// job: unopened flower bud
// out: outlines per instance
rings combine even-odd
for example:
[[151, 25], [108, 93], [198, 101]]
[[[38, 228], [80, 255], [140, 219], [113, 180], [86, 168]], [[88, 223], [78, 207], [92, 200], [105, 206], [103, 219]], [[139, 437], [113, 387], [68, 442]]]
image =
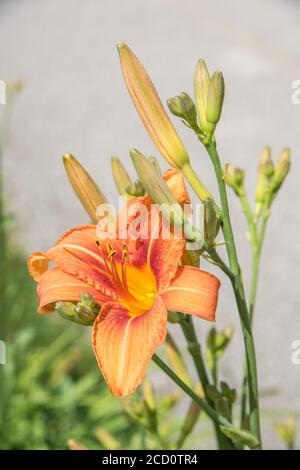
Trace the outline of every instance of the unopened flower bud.
[[256, 204], [255, 213], [257, 214], [260, 210], [262, 204], [264, 203], [266, 195], [269, 192], [271, 179], [274, 173], [274, 166], [271, 157], [271, 151], [270, 147], [265, 147], [261, 154], [257, 179], [255, 196]]
[[122, 43], [118, 45], [119, 55], [124, 78], [128, 91], [147, 131], [160, 152], [170, 165], [176, 168], [182, 168], [185, 164], [189, 163], [189, 157], [184, 145], [169, 118], [155, 89], [150, 77], [136, 56], [126, 44]]
[[113, 177], [119, 193], [122, 196], [126, 196], [127, 194], [126, 188], [131, 185], [132, 182], [125, 168], [121, 162], [117, 157], [113, 156], [111, 159], [111, 165]]
[[241, 169], [230, 163], [224, 166], [223, 175], [224, 180], [226, 184], [232, 188], [237, 193], [235, 194], [239, 194], [239, 192], [243, 186], [244, 182], [245, 172]]
[[176, 226], [184, 228], [185, 237], [189, 240], [197, 242], [201, 247], [203, 244], [203, 235], [191, 225], [180, 205], [171, 191], [164, 179], [157, 172], [149, 160], [136, 149], [131, 149], [130, 154], [137, 174], [146, 192], [156, 204], [160, 204], [160, 208], [166, 219]]
[[195, 95], [196, 99], [196, 104], [199, 121], [201, 129], [206, 129], [207, 125], [206, 110], [206, 106], [207, 96], [210, 79], [209, 73], [206, 65], [204, 60], [200, 59], [197, 65], [194, 82]]
[[65, 154], [63, 157], [64, 164], [67, 175], [73, 189], [86, 211], [89, 215], [94, 223], [98, 223], [99, 219], [97, 212], [99, 205], [107, 203], [107, 200], [103, 193], [88, 173], [72, 154]]
[[170, 111], [175, 115], [183, 119], [193, 128], [197, 127], [197, 114], [196, 107], [191, 97], [187, 93], [183, 92], [180, 95], [173, 98], [170, 98], [167, 102]]
[[215, 72], [210, 79], [210, 77], [205, 62], [201, 59], [198, 63], [196, 68], [194, 85], [195, 85], [196, 106], [201, 130], [207, 134], [210, 139], [213, 134], [220, 118], [223, 105], [224, 97], [225, 85], [223, 76], [221, 72]]
[[214, 73], [210, 80], [208, 90], [207, 96], [207, 100], [206, 117], [209, 124], [210, 122], [214, 126], [212, 130], [213, 131], [220, 118], [221, 113], [223, 104], [225, 87], [224, 80], [223, 76], [221, 72], [214, 72]]
[[62, 301], [56, 302], [55, 307], [55, 311], [60, 314], [63, 318], [73, 322], [79, 324], [87, 326], [93, 324], [100, 310], [100, 308], [95, 302], [92, 296], [88, 293], [82, 293], [80, 296], [80, 301], [76, 304], [72, 302]]
[[281, 186], [290, 170], [291, 162], [290, 153], [290, 149], [287, 148], [282, 151], [276, 163], [274, 177], [272, 183], [272, 191], [277, 192]]
[[87, 292], [84, 292], [80, 294], [80, 304], [91, 309], [94, 309], [95, 305], [96, 305], [95, 300], [91, 294]]
[[174, 96], [176, 97], [170, 98], [167, 100], [167, 104], [169, 109], [172, 114], [178, 117], [183, 117], [183, 111], [181, 105], [181, 101], [179, 96]]
[[212, 246], [217, 235], [220, 227], [220, 219], [217, 215], [213, 204], [211, 200], [207, 199], [204, 204], [204, 239], [208, 246]]

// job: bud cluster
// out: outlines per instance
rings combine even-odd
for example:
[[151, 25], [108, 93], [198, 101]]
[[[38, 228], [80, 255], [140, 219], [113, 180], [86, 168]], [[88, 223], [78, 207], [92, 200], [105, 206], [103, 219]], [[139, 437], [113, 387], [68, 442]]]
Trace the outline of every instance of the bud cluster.
[[61, 316], [65, 319], [81, 325], [88, 326], [93, 324], [100, 310], [99, 306], [95, 301], [91, 294], [85, 292], [80, 294], [80, 301], [76, 304], [72, 302], [62, 301], [56, 302], [55, 307], [55, 311]]

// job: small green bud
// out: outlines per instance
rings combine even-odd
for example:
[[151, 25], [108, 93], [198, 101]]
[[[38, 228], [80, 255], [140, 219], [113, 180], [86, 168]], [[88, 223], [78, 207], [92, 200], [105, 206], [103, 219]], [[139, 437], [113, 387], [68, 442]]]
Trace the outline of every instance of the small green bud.
[[217, 215], [212, 202], [210, 199], [206, 199], [204, 203], [204, 236], [205, 242], [209, 245], [207, 246], [212, 246], [214, 245], [214, 241], [218, 233], [220, 226], [220, 219]]
[[100, 310], [100, 308], [95, 302], [94, 298], [88, 293], [82, 293], [80, 296], [80, 301], [76, 304], [72, 302], [62, 301], [56, 302], [55, 307], [55, 311], [61, 316], [65, 319], [73, 322], [79, 324], [87, 326], [93, 324]]
[[183, 111], [181, 105], [181, 101], [179, 96], [174, 96], [176, 97], [170, 98], [167, 100], [167, 104], [169, 109], [172, 114], [178, 117], [183, 117]]
[[136, 197], [144, 196], [145, 194], [145, 190], [139, 180], [137, 180], [129, 185], [126, 189], [126, 192], [129, 196]]
[[80, 302], [82, 305], [92, 309], [94, 309], [95, 305], [95, 301], [93, 297], [90, 293], [86, 292], [80, 294]]
[[207, 336], [207, 358], [209, 367], [212, 369], [215, 362], [219, 360], [224, 353], [230, 342], [232, 338], [234, 330], [232, 326], [228, 325], [222, 330], [218, 331], [213, 327], [209, 332]]
[[286, 148], [282, 152], [278, 158], [277, 162], [276, 162], [274, 178], [272, 182], [272, 191], [277, 192], [281, 186], [289, 172], [291, 164], [290, 149]]
[[226, 184], [230, 186], [238, 195], [244, 184], [244, 182], [245, 172], [241, 169], [230, 163], [229, 164], [225, 164], [223, 171], [223, 178]]
[[182, 92], [180, 96], [181, 105], [183, 110], [183, 117], [192, 128], [198, 127], [197, 120], [197, 112], [195, 104], [191, 97], [186, 93]]
[[193, 128], [198, 128], [197, 119], [197, 114], [196, 107], [191, 97], [187, 93], [183, 92], [178, 96], [173, 97], [175, 98], [170, 98], [167, 102], [170, 111], [176, 116], [180, 117], [185, 120], [187, 124]]
[[59, 314], [64, 318], [68, 320], [76, 322], [75, 304], [71, 302], [66, 302], [62, 301], [60, 302], [56, 302], [55, 307], [55, 311]]
[[111, 159], [111, 165], [113, 177], [118, 190], [120, 195], [122, 196], [126, 196], [127, 194], [126, 189], [132, 182], [125, 168], [119, 159], [119, 158], [113, 156]]

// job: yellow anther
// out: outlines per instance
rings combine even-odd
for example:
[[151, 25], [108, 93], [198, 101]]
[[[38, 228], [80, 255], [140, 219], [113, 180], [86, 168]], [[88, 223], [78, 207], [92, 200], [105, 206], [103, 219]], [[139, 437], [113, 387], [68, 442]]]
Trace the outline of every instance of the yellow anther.
[[109, 258], [110, 257], [112, 257], [118, 252], [114, 249], [113, 249], [110, 242], [109, 241], [106, 245]]
[[124, 242], [122, 249], [122, 254], [124, 259], [127, 259], [128, 253], [127, 246]]

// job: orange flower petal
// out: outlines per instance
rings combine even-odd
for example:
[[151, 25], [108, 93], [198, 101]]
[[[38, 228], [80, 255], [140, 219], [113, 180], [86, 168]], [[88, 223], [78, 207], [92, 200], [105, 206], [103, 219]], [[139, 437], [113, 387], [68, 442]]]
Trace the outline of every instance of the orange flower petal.
[[58, 301], [79, 301], [81, 292], [89, 292], [94, 298], [96, 302], [100, 305], [108, 300], [103, 294], [95, 289], [88, 286], [85, 282], [80, 280], [75, 277], [65, 273], [58, 268], [53, 268], [45, 272], [40, 278], [37, 289], [40, 302], [38, 312], [41, 313], [48, 313], [54, 310], [54, 303]]
[[184, 178], [181, 172], [173, 168], [170, 168], [164, 173], [163, 177], [173, 194], [177, 200], [181, 205], [188, 204], [190, 203], [190, 198], [186, 187]]
[[115, 303], [108, 303], [103, 306], [101, 312], [94, 323], [93, 332], [93, 347], [99, 366], [110, 389], [113, 394], [119, 396], [125, 396], [133, 393], [140, 384], [143, 379], [148, 363], [156, 349], [164, 340], [166, 335], [167, 313], [164, 303], [158, 295], [150, 311], [140, 316], [132, 317], [128, 311], [123, 307]]
[[114, 283], [109, 278], [110, 274], [105, 265], [103, 259], [103, 255], [96, 243], [98, 239], [96, 232], [96, 227], [93, 225], [86, 225], [72, 229], [64, 234], [53, 248], [48, 251], [48, 254], [51, 259], [61, 270], [82, 280], [92, 287], [110, 296], [112, 300], [116, 298], [116, 291]]
[[28, 258], [28, 270], [30, 274], [35, 281], [38, 281], [43, 274], [48, 268], [49, 262], [49, 258], [46, 253], [42, 252], [35, 252], [30, 256]]
[[163, 239], [160, 232], [161, 228], [161, 220], [159, 214], [156, 212], [152, 212], [152, 218], [151, 223], [153, 232], [149, 244], [147, 257], [148, 264], [156, 277], [157, 281], [158, 294], [164, 291], [169, 287], [170, 283], [177, 271], [183, 252], [185, 245], [185, 241], [183, 238], [177, 239], [172, 237], [170, 233], [170, 239]]
[[180, 266], [170, 285], [163, 294], [161, 294], [168, 310], [173, 311], [177, 311], [189, 314], [192, 314], [209, 321], [215, 321], [215, 314], [218, 297], [218, 291], [220, 286], [220, 282], [216, 277], [209, 273], [192, 266]]

